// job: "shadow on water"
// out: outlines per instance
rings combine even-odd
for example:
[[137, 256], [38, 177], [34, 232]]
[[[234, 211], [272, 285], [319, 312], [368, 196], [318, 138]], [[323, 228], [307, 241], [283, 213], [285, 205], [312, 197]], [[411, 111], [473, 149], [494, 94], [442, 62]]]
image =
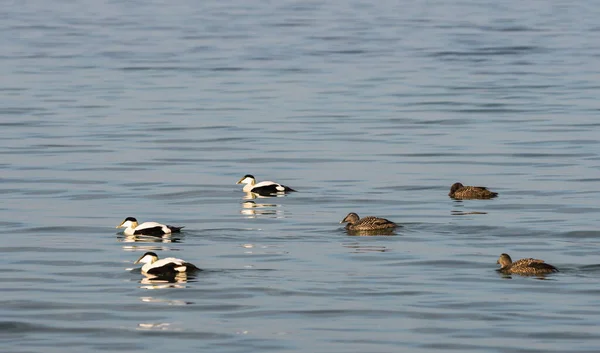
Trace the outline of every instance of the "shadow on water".
[[[600, 264], [591, 264], [593, 265], [588, 265], [582, 266], [573, 271], [578, 271], [578, 274], [588, 275], [589, 274], [596, 275], [600, 275]], [[566, 271], [562, 271], [561, 269], [561, 272], [565, 272], [569, 273]]]
[[352, 250], [352, 253], [360, 253], [381, 252], [387, 252], [391, 250], [385, 246], [368, 245], [357, 243], [342, 243], [343, 248], [344, 247]]
[[452, 201], [452, 205], [453, 209], [450, 211], [452, 216], [473, 215], [483, 215], [488, 214], [488, 212], [482, 211], [473, 211], [463, 210], [463, 208], [465, 208], [469, 205], [477, 204], [483, 200], [457, 200], [453, 199]]
[[532, 275], [512, 274], [504, 273], [498, 269], [494, 270], [498, 275], [500, 277], [503, 279], [524, 278], [530, 278], [540, 280], [550, 280], [554, 281], [558, 279], [553, 278], [551, 278], [557, 274], [540, 274]]
[[451, 214], [452, 216], [471, 215], [482, 215], [487, 214], [487, 212], [473, 211], [465, 211], [451, 210]]
[[261, 193], [249, 192], [245, 192], [243, 197], [241, 197], [245, 200], [263, 199], [278, 198], [286, 197], [289, 195], [283, 192], [279, 193]]
[[345, 232], [350, 236], [393, 236], [397, 235], [397, 233], [395, 229], [389, 229], [367, 230], [350, 230], [344, 229]]
[[159, 236], [139, 235], [132, 235], [132, 236], [121, 234], [123, 233], [117, 233], [117, 241], [125, 243], [180, 243], [182, 239], [181, 237], [174, 236], [170, 234], [168, 235]]

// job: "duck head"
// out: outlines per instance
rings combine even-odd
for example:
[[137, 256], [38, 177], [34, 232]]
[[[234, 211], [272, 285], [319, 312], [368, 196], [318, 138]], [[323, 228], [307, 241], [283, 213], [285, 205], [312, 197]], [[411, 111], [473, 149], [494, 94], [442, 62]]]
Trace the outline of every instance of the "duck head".
[[497, 264], [500, 264], [502, 268], [503, 267], [512, 264], [512, 260], [510, 256], [508, 254], [504, 253], [502, 253], [497, 261]]
[[158, 256], [153, 252], [146, 252], [138, 259], [133, 263], [135, 264], [142, 263], [147, 264], [151, 264], [158, 260]]
[[118, 228], [127, 228], [131, 227], [132, 228], [136, 228], [138, 225], [136, 218], [132, 217], [127, 217], [122, 223], [115, 227]]
[[255, 185], [256, 181], [253, 175], [248, 174], [244, 176], [235, 184], [246, 184]]
[[449, 195], [453, 195], [455, 192], [461, 188], [465, 187], [464, 186], [462, 183], [458, 182], [455, 182], [451, 187]]
[[360, 219], [358, 215], [355, 213], [351, 212], [339, 223], [348, 223], [353, 224], [359, 220]]

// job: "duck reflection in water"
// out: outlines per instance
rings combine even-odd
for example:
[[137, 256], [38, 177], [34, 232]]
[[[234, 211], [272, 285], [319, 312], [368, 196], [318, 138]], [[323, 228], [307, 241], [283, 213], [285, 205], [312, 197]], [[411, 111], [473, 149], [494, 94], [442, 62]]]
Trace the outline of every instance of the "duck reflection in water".
[[176, 288], [186, 288], [185, 284], [189, 281], [193, 281], [195, 279], [195, 275], [183, 272], [181, 273], [173, 274], [169, 274], [155, 275], [144, 273], [145, 277], [141, 279], [139, 283], [143, 285], [139, 288], [148, 289], [153, 289]]
[[163, 298], [147, 296], [146, 296], [138, 298], [143, 302], [146, 303], [159, 303], [163, 304], [180, 306], [194, 304], [193, 302], [186, 301], [182, 300]]
[[[467, 203], [466, 203], [461, 200], [456, 200], [456, 201], [452, 203], [452, 205], [453, 209], [450, 211], [452, 216], [456, 216], [477, 215], [482, 215], [487, 214], [487, 212], [477, 211], [470, 211], [465, 209], [467, 205]], [[468, 204], [471, 205], [473, 204]]]
[[182, 331], [182, 329], [180, 328], [174, 328], [171, 323], [165, 323], [167, 322], [163, 323], [140, 323], [139, 322], [137, 330], [152, 331]]
[[134, 235], [130, 235], [118, 236], [119, 241], [127, 243], [131, 243], [135, 242], [140, 243], [176, 243], [180, 242], [180, 238], [174, 237], [170, 234], [167, 234], [162, 236], [156, 236]]
[[368, 245], [361, 244], [361, 243], [354, 242], [352, 243], [346, 243], [341, 245], [344, 247], [350, 249], [352, 253], [364, 253], [381, 252], [381, 253], [390, 251], [390, 249], [384, 246]]
[[286, 195], [287, 194], [280, 193], [265, 195], [257, 193], [251, 192], [245, 192], [243, 197], [241, 197], [245, 200], [263, 199], [281, 197], [285, 197]]
[[244, 215], [248, 218], [255, 218], [258, 216], [275, 216], [273, 218], [283, 218], [283, 212], [278, 209], [282, 205], [274, 204], [269, 204], [257, 203], [253, 201], [246, 201], [242, 203], [242, 210], [239, 212]]
[[451, 210], [451, 215], [455, 216], [472, 215], [480, 215], [487, 214], [487, 212], [473, 211], [465, 211], [455, 210]]

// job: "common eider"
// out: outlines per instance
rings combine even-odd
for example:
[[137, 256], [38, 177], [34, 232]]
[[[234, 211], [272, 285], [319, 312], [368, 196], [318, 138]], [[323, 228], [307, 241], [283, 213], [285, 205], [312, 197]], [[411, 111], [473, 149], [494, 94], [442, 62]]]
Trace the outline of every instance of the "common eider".
[[141, 269], [142, 273], [153, 275], [166, 275], [197, 271], [201, 271], [198, 267], [181, 259], [170, 257], [159, 260], [158, 256], [153, 252], [145, 252], [139, 259], [134, 262], [134, 264], [142, 263], [144, 264]]
[[498, 193], [490, 191], [485, 187], [477, 186], [465, 186], [458, 182], [452, 185], [450, 191], [448, 195], [452, 198], [457, 199], [489, 199], [497, 197]]
[[560, 271], [552, 265], [545, 263], [544, 260], [529, 258], [521, 259], [514, 262], [508, 254], [502, 253], [496, 263], [502, 265], [497, 271], [507, 274], [515, 274], [527, 276], [530, 275], [543, 275]]
[[166, 225], [155, 222], [145, 222], [139, 225], [137, 221], [134, 217], [128, 217], [120, 224], [115, 228], [125, 228], [124, 234], [129, 236], [134, 235], [139, 235], [162, 236], [168, 234], [174, 233], [178, 233], [184, 227], [177, 227], [169, 225]]
[[369, 216], [361, 218], [355, 213], [351, 212], [339, 223], [348, 223], [345, 228], [351, 231], [364, 231], [385, 230], [389, 230], [397, 227], [397, 224], [393, 222], [383, 218], [373, 217], [375, 216]]
[[257, 183], [255, 178], [253, 175], [247, 174], [240, 179], [236, 184], [245, 184], [242, 190], [248, 193], [255, 193], [261, 195], [267, 195], [279, 193], [292, 192], [297, 191], [289, 187], [272, 181], [264, 181]]

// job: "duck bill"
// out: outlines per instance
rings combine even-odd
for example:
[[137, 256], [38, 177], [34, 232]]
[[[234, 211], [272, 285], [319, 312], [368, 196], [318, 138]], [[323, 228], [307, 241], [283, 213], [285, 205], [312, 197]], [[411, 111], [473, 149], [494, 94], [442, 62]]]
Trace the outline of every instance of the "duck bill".
[[241, 184], [242, 182], [245, 178], [246, 177], [242, 177], [241, 179], [236, 182], [236, 184]]
[[143, 255], [134, 262], [134, 264], [136, 264], [140, 263], [140, 261], [143, 257], [144, 259], [145, 254]]
[[125, 222], [124, 220], [123, 222], [121, 222], [118, 226], [114, 227], [117, 229], [122, 227]]

